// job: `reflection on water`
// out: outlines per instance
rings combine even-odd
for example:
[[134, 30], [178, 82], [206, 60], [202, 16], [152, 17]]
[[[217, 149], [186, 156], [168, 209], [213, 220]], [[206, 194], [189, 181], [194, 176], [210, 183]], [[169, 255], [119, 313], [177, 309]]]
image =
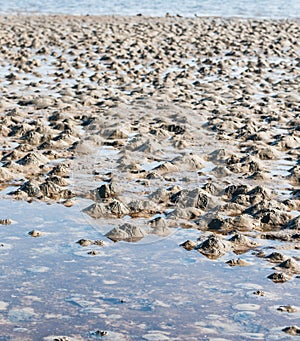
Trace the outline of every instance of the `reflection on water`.
[[[186, 239], [195, 239], [199, 231], [179, 229], [165, 239], [153, 236], [138, 243], [112, 243], [90, 225], [76, 205], [70, 208], [58, 204], [50, 205], [17, 201], [1, 200], [1, 218], [10, 218], [14, 223], [0, 228], [0, 260], [1, 264], [0, 277], [1, 294], [0, 301], [0, 339], [27, 340], [53, 340], [55, 335], [69, 336], [69, 340], [84, 340], [91, 338], [110, 340], [211, 340], [216, 337], [232, 340], [276, 340], [289, 339], [281, 330], [284, 326], [296, 324], [300, 312], [293, 314], [283, 313], [276, 310], [279, 305], [294, 304], [299, 296], [299, 278], [277, 286], [266, 278], [272, 271], [266, 261], [260, 260], [250, 253], [242, 254], [241, 258], [251, 263], [248, 267], [230, 267], [224, 263], [235, 255], [229, 254], [216, 261], [211, 261], [196, 251], [188, 252], [177, 245]], [[83, 247], [75, 242], [82, 238], [91, 239], [102, 239], [106, 241], [105, 247], [94, 245]], [[42, 237], [34, 238], [27, 234], [34, 229], [41, 231]], [[262, 289], [266, 295], [262, 297], [252, 293]], [[95, 249], [94, 256], [87, 253]]]

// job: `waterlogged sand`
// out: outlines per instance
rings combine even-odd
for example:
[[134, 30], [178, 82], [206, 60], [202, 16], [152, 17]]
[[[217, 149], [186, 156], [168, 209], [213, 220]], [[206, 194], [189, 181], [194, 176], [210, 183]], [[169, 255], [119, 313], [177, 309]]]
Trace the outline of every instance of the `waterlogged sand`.
[[0, 337], [4, 340], [83, 340], [90, 339], [125, 340], [289, 340], [300, 334], [299, 296], [300, 162], [300, 68], [299, 21], [285, 20], [279, 21], [208, 18], [188, 18], [30, 16], [2, 16], [0, 25], [1, 149], [0, 185], [2, 189], [0, 243], [1, 260]]

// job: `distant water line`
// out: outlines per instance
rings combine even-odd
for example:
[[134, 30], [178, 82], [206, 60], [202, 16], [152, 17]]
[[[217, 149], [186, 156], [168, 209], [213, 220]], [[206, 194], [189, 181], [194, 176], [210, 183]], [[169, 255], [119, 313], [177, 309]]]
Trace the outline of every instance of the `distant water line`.
[[290, 0], [171, 0], [129, 0], [125, 1], [109, 0], [88, 0], [84, 1], [74, 0], [63, 0], [59, 1], [55, 0], [39, 0], [35, 1], [31, 0], [0, 0], [0, 13], [5, 14], [59, 14], [82, 15], [135, 15], [140, 14], [148, 16], [165, 16], [167, 12], [171, 15], [178, 15], [190, 17], [195, 16], [243, 17], [250, 18], [300, 18], [300, 1]]

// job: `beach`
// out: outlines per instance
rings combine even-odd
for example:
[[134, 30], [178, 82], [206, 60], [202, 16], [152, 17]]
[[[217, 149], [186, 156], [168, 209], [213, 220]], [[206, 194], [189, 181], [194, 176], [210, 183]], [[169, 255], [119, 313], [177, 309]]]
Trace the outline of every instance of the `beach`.
[[299, 19], [287, 20], [167, 16], [163, 17], [132, 16], [2, 15], [0, 20], [1, 158], [0, 176], [2, 193], [1, 228], [0, 236], [3, 272], [0, 277], [3, 295], [0, 299], [0, 329], [6, 339], [23, 340], [80, 340], [93, 339], [124, 340], [288, 340], [300, 334], [298, 297], [300, 269], [299, 257], [300, 199], [300, 106], [299, 86], [300, 68]]

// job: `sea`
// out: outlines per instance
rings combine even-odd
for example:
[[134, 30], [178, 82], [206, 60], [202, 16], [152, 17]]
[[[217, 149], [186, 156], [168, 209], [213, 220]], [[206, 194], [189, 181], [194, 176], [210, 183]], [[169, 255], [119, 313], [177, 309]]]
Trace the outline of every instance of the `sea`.
[[184, 16], [188, 17], [201, 16], [234, 17], [257, 18], [279, 18], [283, 19], [296, 18], [300, 17], [300, 0], [143, 0], [128, 0], [124, 1], [114, 0], [88, 0], [84, 1], [76, 0], [46, 0], [0, 0], [0, 13], [9, 14], [60, 14], [83, 15], [134, 15], [141, 14], [147, 16], [156, 16], [161, 17], [167, 14]]

